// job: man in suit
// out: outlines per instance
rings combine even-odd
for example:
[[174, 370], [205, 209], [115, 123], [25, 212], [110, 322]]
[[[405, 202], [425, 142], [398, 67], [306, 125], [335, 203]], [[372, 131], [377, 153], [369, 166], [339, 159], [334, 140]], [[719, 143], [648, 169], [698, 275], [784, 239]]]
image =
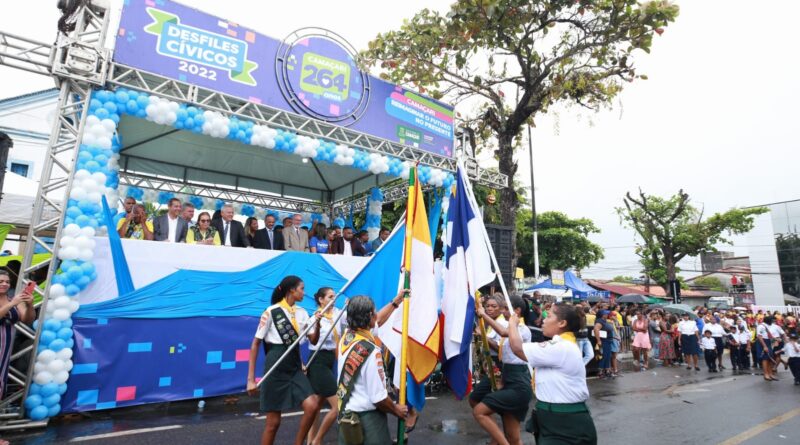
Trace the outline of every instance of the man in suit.
[[220, 220], [212, 220], [212, 224], [219, 233], [221, 240], [223, 246], [242, 247], [249, 247], [249, 242], [245, 234], [243, 224], [233, 219], [234, 213], [232, 205], [226, 203], [220, 211]]
[[180, 200], [173, 198], [168, 201], [168, 213], [155, 218], [153, 222], [154, 236], [154, 241], [163, 241], [179, 243], [185, 242], [188, 230], [188, 225], [184, 219], [180, 217], [182, 206]]
[[353, 235], [353, 229], [349, 227], [345, 227], [343, 231], [343, 236], [337, 238], [332, 242], [329, 253], [334, 254], [338, 254], [348, 256], [366, 256], [366, 252], [360, 241]]
[[277, 250], [285, 250], [283, 237], [281, 232], [274, 230], [276, 220], [274, 216], [267, 214], [264, 220], [265, 224], [265, 228], [256, 231], [254, 235], [253, 247], [258, 249]]
[[308, 239], [308, 232], [301, 227], [302, 221], [302, 217], [299, 213], [292, 216], [292, 222], [290, 227], [284, 229], [282, 232], [285, 244], [285, 250], [290, 251], [302, 251], [309, 252]]

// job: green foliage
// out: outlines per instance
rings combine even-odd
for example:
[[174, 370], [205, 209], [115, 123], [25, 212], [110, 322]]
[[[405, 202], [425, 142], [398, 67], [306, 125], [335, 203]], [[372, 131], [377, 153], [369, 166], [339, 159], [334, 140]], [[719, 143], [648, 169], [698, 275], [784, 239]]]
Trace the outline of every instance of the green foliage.
[[712, 276], [702, 276], [692, 280], [692, 285], [699, 287], [706, 288], [716, 291], [724, 291], [725, 287], [719, 278]]
[[778, 256], [778, 260], [781, 270], [781, 278], [784, 293], [794, 296], [800, 296], [800, 236], [796, 233], [790, 234], [778, 234], [775, 239]]
[[715, 244], [729, 244], [728, 235], [745, 233], [752, 229], [755, 216], [767, 212], [766, 208], [733, 209], [723, 213], [717, 213], [704, 220], [702, 209], [698, 209], [691, 205], [689, 195], [680, 190], [676, 195], [666, 198], [646, 194], [640, 190], [638, 197], [633, 197], [629, 191], [623, 201], [625, 206], [616, 209], [623, 224], [635, 230], [641, 239], [637, 245], [636, 252], [640, 257], [646, 274], [669, 292], [667, 284], [671, 280], [676, 279], [679, 269], [676, 264], [686, 256], [696, 256], [702, 253], [716, 251]]
[[634, 281], [634, 278], [630, 276], [623, 276], [619, 275], [614, 277], [611, 281], [614, 282], [626, 283], [630, 283]]
[[[603, 258], [603, 251], [601, 247], [591, 242], [588, 238], [588, 234], [600, 232], [591, 220], [584, 218], [572, 219], [563, 213], [554, 211], [538, 214], [540, 274], [549, 274], [551, 269], [583, 269]], [[519, 211], [517, 215], [516, 226], [520, 256], [518, 260], [518, 267], [522, 267], [528, 275], [533, 275], [533, 242], [531, 222], [531, 210], [524, 209]]]
[[[647, 78], [636, 71], [634, 60], [641, 52], [650, 53], [654, 34], [662, 34], [665, 27], [676, 19], [680, 8], [667, 0], [641, 2], [634, 0], [457, 0], [445, 15], [425, 8], [405, 21], [399, 29], [379, 34], [359, 56], [359, 62], [364, 68], [380, 67], [382, 78], [457, 104], [468, 99], [475, 110], [462, 120], [477, 140], [476, 146], [494, 145], [499, 172], [514, 180], [518, 166], [513, 156], [521, 129], [533, 123], [535, 116], [557, 103], [574, 104], [595, 110], [610, 104], [628, 82]], [[498, 196], [497, 218], [503, 225], [514, 225], [520, 205], [515, 184], [509, 183]]]

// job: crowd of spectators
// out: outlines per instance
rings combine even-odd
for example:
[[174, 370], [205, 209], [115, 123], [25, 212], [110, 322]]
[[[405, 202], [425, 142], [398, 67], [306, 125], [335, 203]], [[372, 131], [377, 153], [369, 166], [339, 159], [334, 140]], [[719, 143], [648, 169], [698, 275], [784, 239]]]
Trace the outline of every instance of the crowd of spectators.
[[298, 214], [286, 218], [279, 224], [273, 214], [265, 215], [262, 229], [257, 218], [249, 217], [243, 224], [235, 219], [233, 205], [226, 204], [212, 215], [203, 210], [194, 221], [195, 209], [193, 204], [173, 198], [167, 203], [167, 213], [148, 216], [146, 207], [130, 196], [124, 200], [124, 217], [117, 223], [117, 231], [121, 238], [140, 240], [275, 250], [295, 251], [352, 256], [368, 256], [374, 253], [389, 236], [389, 230], [382, 227], [376, 240], [370, 241], [367, 231], [355, 232], [352, 227], [327, 226], [321, 222], [311, 225], [303, 223], [302, 215]]

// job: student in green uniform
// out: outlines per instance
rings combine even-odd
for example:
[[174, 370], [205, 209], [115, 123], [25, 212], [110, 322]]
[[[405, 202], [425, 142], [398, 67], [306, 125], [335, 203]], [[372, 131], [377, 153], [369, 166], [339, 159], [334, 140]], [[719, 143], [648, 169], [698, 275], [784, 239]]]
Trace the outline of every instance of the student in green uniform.
[[[513, 352], [518, 358], [526, 360], [535, 370], [533, 380], [537, 402], [532, 413], [531, 426], [528, 430], [534, 433], [537, 445], [595, 445], [597, 441], [596, 429], [589, 411], [585, 403], [589, 396], [584, 365], [581, 352], [577, 345], [575, 334], [584, 327], [583, 313], [573, 306], [565, 304], [556, 304], [552, 308], [542, 327], [544, 336], [553, 337], [550, 341], [538, 343], [523, 343], [523, 339], [516, 329], [509, 329], [508, 341]], [[509, 322], [509, 327], [518, 325], [519, 321], [517, 315], [511, 315]]]
[[366, 296], [357, 296], [350, 300], [347, 309], [347, 319], [348, 329], [339, 342], [337, 398], [339, 406], [339, 419], [338, 444], [343, 445], [355, 444], [364, 445], [387, 445], [392, 443], [388, 425], [387, 413], [405, 419], [408, 413], [408, 408], [392, 401], [388, 394], [381, 351], [373, 334], [378, 319], [372, 299]]
[[[299, 277], [290, 275], [284, 278], [278, 286], [274, 289], [271, 300], [272, 305], [265, 310], [261, 317], [259, 325], [251, 346], [247, 380], [247, 391], [251, 396], [260, 391], [260, 410], [266, 412], [266, 423], [261, 442], [262, 445], [273, 445], [281, 420], [281, 412], [302, 407], [303, 413], [295, 440], [295, 445], [302, 445], [316, 414], [318, 403], [307, 377], [303, 372], [299, 348], [295, 349], [277, 368], [259, 388], [255, 379], [255, 368], [260, 346], [264, 342], [266, 351], [265, 372], [270, 369], [297, 338], [308, 322], [309, 318], [305, 310], [296, 305], [304, 298], [304, 284]], [[322, 315], [318, 313], [317, 320]]]
[[[499, 445], [508, 444], [520, 445], [520, 422], [524, 420], [532, 398], [531, 377], [526, 360], [518, 357], [511, 351], [507, 338], [513, 330], [526, 341], [530, 341], [531, 334], [527, 326], [516, 324], [512, 326], [505, 320], [497, 321], [487, 314], [480, 306], [477, 310], [479, 316], [499, 335], [498, 355], [502, 365], [502, 378], [497, 390], [483, 395], [479, 401], [473, 395], [470, 400], [478, 402], [473, 408], [473, 416], [483, 429], [487, 431], [493, 440]], [[525, 318], [528, 314], [529, 307], [520, 296], [511, 296], [512, 316]], [[494, 414], [500, 414], [503, 425], [502, 431], [493, 419]]]
[[[315, 326], [309, 333], [309, 348], [312, 352], [318, 350], [316, 358], [308, 365], [307, 374], [314, 393], [318, 398], [318, 407], [309, 436], [311, 445], [322, 445], [323, 438], [335, 421], [338, 413], [336, 392], [337, 382], [333, 367], [336, 360], [336, 348], [343, 331], [344, 318], [339, 316], [340, 311], [331, 304], [326, 312], [321, 311], [337, 297], [332, 287], [322, 287], [315, 293], [314, 298], [317, 305], [317, 313], [321, 313], [322, 317], [317, 317], [314, 322]], [[316, 419], [325, 401], [332, 407], [322, 420], [318, 430], [316, 426]], [[334, 324], [338, 318], [338, 323]]]

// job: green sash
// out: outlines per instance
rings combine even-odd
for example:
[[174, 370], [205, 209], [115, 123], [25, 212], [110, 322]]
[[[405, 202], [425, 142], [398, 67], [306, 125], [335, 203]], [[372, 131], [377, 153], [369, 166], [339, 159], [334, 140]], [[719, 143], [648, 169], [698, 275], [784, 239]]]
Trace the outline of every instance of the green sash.
[[[289, 347], [298, 339], [299, 335], [281, 307], [274, 307], [271, 311], [273, 322], [282, 341], [285, 346]], [[300, 361], [300, 349], [295, 347], [296, 355], [296, 359]]]
[[[344, 364], [342, 370], [339, 380], [337, 392], [339, 415], [340, 420], [344, 414], [344, 408], [349, 400], [353, 388], [355, 383], [355, 378], [361, 368], [374, 350], [376, 346], [367, 340], [360, 340], [351, 347]], [[348, 332], [348, 336], [354, 333]]]

